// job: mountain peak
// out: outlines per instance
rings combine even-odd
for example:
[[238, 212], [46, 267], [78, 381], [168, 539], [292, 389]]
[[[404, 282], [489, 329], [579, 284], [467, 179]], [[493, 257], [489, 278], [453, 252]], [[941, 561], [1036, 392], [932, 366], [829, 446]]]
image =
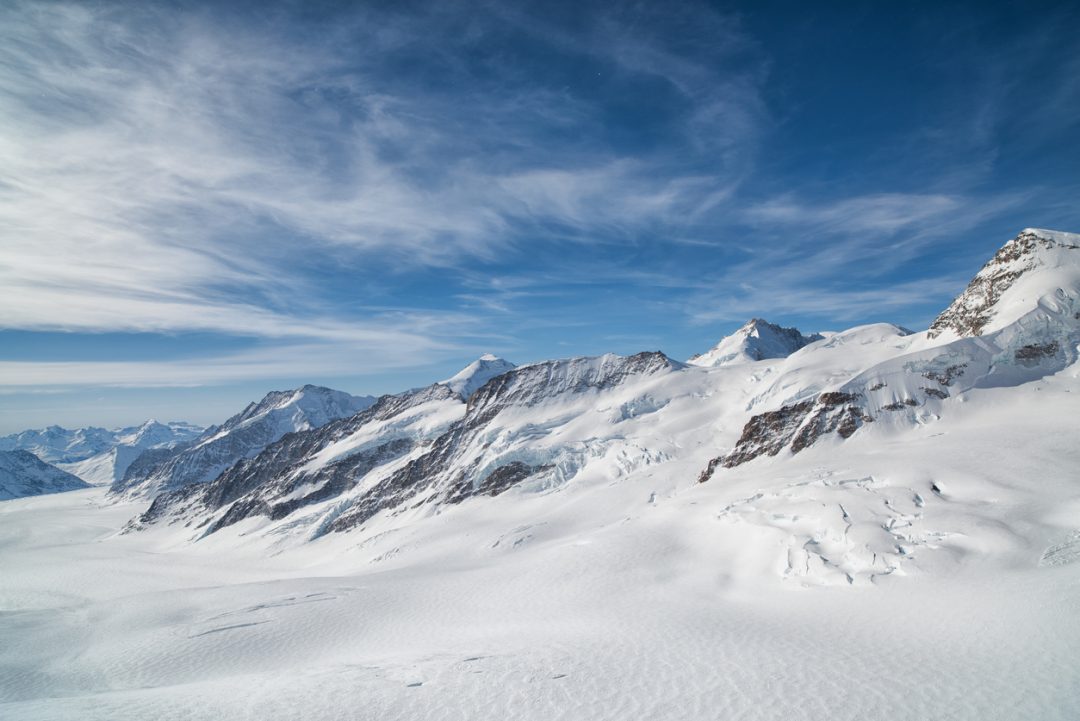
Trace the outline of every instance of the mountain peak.
[[961, 337], [979, 336], [1008, 324], [1034, 309], [1040, 298], [1059, 289], [1074, 286], [1080, 279], [1080, 234], [1032, 228], [1027, 228], [1014, 238], [1005, 243], [974, 277], [965, 289], [932, 323], [927, 335], [930, 339], [946, 333]]
[[490, 379], [514, 369], [516, 365], [489, 353], [485, 353], [449, 379], [441, 381], [442, 385], [448, 386], [466, 400]]
[[823, 338], [820, 334], [803, 335], [799, 330], [793, 327], [787, 328], [771, 323], [765, 319], [754, 317], [732, 334], [724, 338], [715, 346], [705, 353], [694, 356], [688, 362], [693, 365], [710, 367], [785, 357], [807, 345]]

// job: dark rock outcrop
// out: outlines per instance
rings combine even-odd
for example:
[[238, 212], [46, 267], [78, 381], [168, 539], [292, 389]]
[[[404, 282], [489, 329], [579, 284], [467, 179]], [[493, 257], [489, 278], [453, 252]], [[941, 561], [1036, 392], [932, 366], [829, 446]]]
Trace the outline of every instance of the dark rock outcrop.
[[873, 418], [858, 404], [861, 398], [858, 394], [836, 391], [823, 393], [814, 398], [753, 416], [745, 425], [741, 436], [731, 453], [712, 459], [699, 477], [699, 482], [705, 482], [711, 478], [717, 467], [732, 468], [764, 455], [775, 456], [787, 447], [795, 454], [812, 445], [822, 436], [835, 433], [844, 438], [850, 437], [864, 424], [873, 422]]
[[287, 434], [252, 458], [240, 460], [210, 481], [191, 485], [158, 495], [151, 506], [137, 521], [137, 525], [146, 525], [168, 518], [173, 521], [207, 518], [225, 506], [231, 506], [209, 529], [210, 533], [249, 517], [260, 515], [276, 520], [306, 506], [336, 497], [352, 489], [361, 478], [376, 467], [408, 453], [420, 439], [407, 435], [398, 435], [390, 431], [376, 438], [367, 446], [352, 449], [341, 458], [309, 471], [305, 467], [312, 455], [336, 442], [346, 438], [370, 424], [388, 421], [421, 404], [456, 399], [458, 395], [448, 386], [436, 384], [419, 390], [379, 398], [375, 404], [351, 417], [337, 420], [319, 428]]
[[1065, 248], [1080, 252], [1080, 248], [1062, 243], [1040, 235], [1038, 231], [1026, 230], [1007, 243], [987, 262], [962, 293], [933, 322], [928, 332], [929, 338], [935, 338], [947, 330], [951, 330], [961, 337], [969, 337], [981, 335], [985, 327], [995, 315], [996, 305], [1003, 295], [1020, 277], [1038, 266], [1040, 249]]
[[493, 495], [549, 469], [547, 465], [531, 466], [521, 463], [511, 463], [486, 472], [478, 461], [464, 462], [465, 451], [476, 444], [489, 423], [505, 409], [512, 407], [530, 407], [559, 396], [599, 391], [615, 387], [631, 376], [650, 375], [682, 367], [660, 352], [645, 352], [628, 357], [610, 356], [553, 361], [518, 368], [490, 380], [470, 397], [465, 418], [437, 439], [430, 450], [378, 484], [328, 526], [327, 531], [343, 531], [360, 526], [379, 512], [407, 505], [416, 505], [429, 502], [458, 502], [475, 495]]
[[88, 488], [89, 484], [77, 477], [39, 459], [36, 455], [24, 450], [0, 451], [0, 501], [23, 497], [55, 493]]

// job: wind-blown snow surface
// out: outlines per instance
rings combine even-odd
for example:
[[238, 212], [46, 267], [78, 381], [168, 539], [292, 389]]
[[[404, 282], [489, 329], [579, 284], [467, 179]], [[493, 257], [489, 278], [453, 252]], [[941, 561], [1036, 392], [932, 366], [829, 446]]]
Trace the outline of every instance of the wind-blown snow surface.
[[464, 400], [442, 384], [382, 399], [359, 414], [283, 437], [214, 480], [147, 501], [106, 503], [101, 489], [0, 503], [0, 716], [23, 719], [459, 719], [485, 718], [564, 719], [1074, 719], [1080, 704], [1080, 376], [1080, 261], [1040, 234], [1033, 267], [977, 310], [993, 319], [981, 335], [911, 333], [887, 324], [861, 326], [809, 344], [785, 357], [710, 367], [685, 366], [657, 353], [548, 361], [503, 372]]

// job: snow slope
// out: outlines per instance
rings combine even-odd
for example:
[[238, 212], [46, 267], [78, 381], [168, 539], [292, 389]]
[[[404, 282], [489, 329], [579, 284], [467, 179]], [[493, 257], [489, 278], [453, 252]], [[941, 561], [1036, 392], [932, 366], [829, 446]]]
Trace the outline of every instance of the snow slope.
[[70, 474], [42, 461], [31, 453], [21, 450], [0, 451], [0, 501], [29, 496], [56, 493], [87, 488], [87, 484], [78, 478]]
[[111, 485], [110, 492], [118, 496], [151, 496], [157, 493], [211, 480], [239, 460], [253, 456], [288, 433], [316, 428], [337, 419], [352, 415], [372, 405], [376, 399], [369, 396], [359, 397], [323, 387], [306, 385], [295, 390], [271, 392], [258, 403], [253, 403], [221, 425], [208, 430], [176, 454], [168, 455], [148, 467], [138, 466], [135, 473], [127, 474]]
[[1080, 274], [1080, 259], [1040, 230], [1023, 246], [1025, 271], [972, 307], [988, 319], [974, 335], [951, 331], [912, 333], [884, 323], [831, 335], [780, 357], [703, 367], [678, 363], [657, 352], [548, 361], [501, 372], [464, 398], [445, 384], [382, 398], [361, 412], [285, 436], [208, 480], [147, 500], [107, 499], [101, 489], [0, 503], [0, 716], [24, 719], [462, 719], [469, 718], [578, 719], [1074, 719], [1080, 700], [1080, 412]]

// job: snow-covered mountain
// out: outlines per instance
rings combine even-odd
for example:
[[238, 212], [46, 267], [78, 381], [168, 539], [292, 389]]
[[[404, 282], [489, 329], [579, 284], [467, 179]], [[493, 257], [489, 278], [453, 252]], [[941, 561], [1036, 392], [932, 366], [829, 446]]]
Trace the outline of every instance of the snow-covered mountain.
[[979, 336], [1005, 327], [1031, 312], [1034, 304], [1046, 302], [1050, 311], [1056, 311], [1057, 299], [1046, 297], [1050, 288], [1060, 289], [1062, 294], [1075, 285], [1080, 253], [1080, 234], [1029, 228], [1003, 246], [983, 267], [966, 288], [932, 324], [928, 332], [930, 338], [947, 338]]
[[164, 424], [154, 420], [149, 420], [141, 425], [108, 430], [103, 428], [91, 427], [71, 430], [56, 426], [38, 430], [28, 430], [0, 438], [0, 450], [25, 450], [93, 485], [107, 485], [122, 477], [129, 464], [147, 449], [171, 448], [193, 439], [203, 432], [203, 428], [184, 422], [175, 421]]
[[456, 393], [466, 400], [477, 390], [493, 377], [500, 375], [515, 368], [514, 364], [490, 354], [485, 354], [450, 378], [441, 382], [443, 385], [447, 385]]
[[786, 357], [809, 344], [823, 339], [822, 334], [803, 335], [797, 328], [785, 328], [755, 317], [731, 335], [724, 338], [715, 346], [707, 352], [694, 356], [687, 362], [693, 365], [708, 367], [728, 365]]
[[937, 319], [928, 331], [895, 348], [901, 351], [823, 392], [791, 398], [784, 406], [752, 417], [733, 451], [711, 463], [731, 467], [764, 455], [775, 455], [786, 448], [795, 454], [832, 432], [846, 439], [869, 423], [906, 428], [942, 416], [950, 398], [981, 388], [1018, 387], [1058, 372], [1077, 361], [1077, 345], [1080, 341], [1080, 241], [1080, 235], [1028, 229], [1000, 249], [956, 300]]
[[89, 485], [77, 477], [43, 461], [30, 452], [22, 450], [0, 450], [0, 501], [12, 499], [88, 488]]
[[372, 405], [376, 399], [369, 396], [361, 397], [319, 386], [307, 385], [294, 390], [271, 392], [257, 403], [251, 403], [241, 412], [207, 431], [187, 445], [170, 454], [158, 454], [147, 462], [135, 465], [110, 487], [110, 494], [129, 497], [150, 496], [163, 491], [172, 491], [188, 485], [212, 480], [239, 460], [251, 457], [287, 434], [317, 428], [338, 419], [350, 416]]
[[[537, 489], [558, 487], [574, 476], [590, 459], [614, 452], [623, 468], [657, 461], [664, 456], [639, 447], [630, 452], [620, 440], [622, 423], [654, 411], [655, 402], [647, 396], [608, 406], [621, 389], [648, 385], [683, 366], [656, 351], [626, 358], [613, 355], [545, 362], [514, 369], [491, 378], [465, 401], [446, 384], [383, 398], [365, 412], [321, 428], [288, 436], [248, 461], [241, 462], [211, 481], [159, 496], [135, 527], [162, 521], [193, 520], [207, 534], [255, 515], [276, 520], [298, 510], [316, 506], [297, 527], [314, 536], [355, 527], [381, 511], [395, 513], [422, 507], [429, 512], [476, 495], [495, 495], [524, 482]], [[582, 425], [606, 428], [609, 438], [579, 439]], [[573, 427], [559, 430], [560, 418], [578, 421]]]
[[[798, 458], [846, 453], [839, 444], [882, 446], [959, 412], [963, 405], [987, 398], [994, 389], [1022, 389], [1075, 364], [1080, 331], [1080, 251], [1074, 254], [1065, 234], [1026, 231], [996, 256], [1011, 257], [1020, 246], [1025, 266], [1023, 279], [997, 289], [979, 304], [958, 300], [952, 307], [973, 307], [992, 320], [976, 338], [931, 331], [916, 334], [888, 323], [863, 326], [825, 337], [810, 336], [755, 320], [716, 347], [704, 365], [680, 364], [658, 352], [547, 361], [487, 375], [484, 358], [443, 384], [382, 399], [366, 411], [319, 428], [291, 434], [222, 473], [204, 474], [202, 483], [160, 496], [130, 528], [175, 527], [193, 541], [235, 526], [244, 534], [306, 541], [360, 528], [364, 538], [404, 527], [422, 529], [425, 520], [473, 498], [506, 495], [528, 498], [563, 490], [652, 479], [661, 486], [686, 480], [716, 481], [719, 476], [742, 478], [742, 465], [769, 474]], [[873, 563], [845, 566], [839, 578], [864, 579], [901, 568], [893, 535], [865, 545]], [[904, 490], [922, 502], [934, 492], [928, 486]], [[858, 495], [842, 503], [850, 515], [863, 506]], [[822, 580], [839, 567], [834, 564], [810, 575]]]

